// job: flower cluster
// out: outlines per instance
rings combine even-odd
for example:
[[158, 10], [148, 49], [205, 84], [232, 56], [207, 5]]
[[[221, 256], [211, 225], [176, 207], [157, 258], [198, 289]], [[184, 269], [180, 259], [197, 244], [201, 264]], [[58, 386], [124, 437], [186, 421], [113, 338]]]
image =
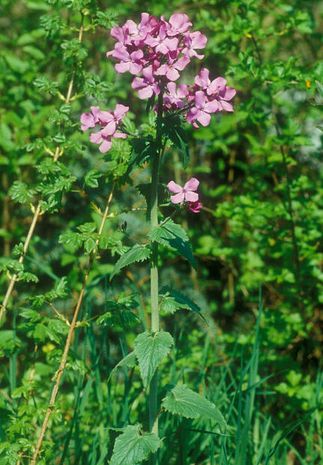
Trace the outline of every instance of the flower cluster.
[[117, 104], [113, 112], [105, 111], [100, 110], [98, 107], [91, 107], [91, 111], [87, 113], [83, 113], [80, 118], [82, 131], [94, 128], [99, 128], [99, 131], [90, 133], [90, 141], [99, 145], [99, 149], [101, 153], [105, 153], [112, 147], [112, 138], [121, 138], [123, 139], [127, 137], [123, 132], [117, 131], [123, 118], [130, 108], [121, 104]]
[[195, 178], [191, 178], [191, 179], [187, 181], [183, 187], [177, 184], [173, 181], [170, 181], [167, 185], [169, 191], [175, 195], [171, 195], [171, 202], [174, 204], [181, 204], [186, 203], [190, 211], [194, 213], [199, 213], [202, 207], [202, 205], [199, 199], [199, 194], [195, 191], [197, 191], [199, 185], [199, 181]]
[[142, 12], [140, 24], [128, 19], [122, 27], [116, 27], [111, 30], [111, 36], [117, 40], [114, 50], [107, 52], [107, 58], [111, 56], [119, 61], [115, 66], [116, 71], [120, 73], [129, 72], [136, 76], [131, 86], [138, 91], [139, 98], [144, 99], [149, 98], [154, 95], [158, 95], [163, 87], [169, 82], [176, 81], [180, 76], [180, 71], [183, 71], [190, 62], [191, 58], [195, 57], [200, 59], [204, 57], [197, 52], [205, 47], [208, 38], [199, 31], [191, 31], [192, 24], [186, 14], [177, 13], [172, 15], [168, 22], [162, 17], [158, 18]]
[[219, 77], [211, 81], [209, 77], [209, 71], [204, 68], [195, 79], [194, 85], [190, 86], [175, 83], [180, 77], [180, 72], [184, 70], [193, 58], [202, 59], [204, 55], [198, 53], [206, 47], [207, 37], [199, 31], [191, 31], [192, 24], [186, 14], [177, 13], [172, 15], [168, 21], [162, 17], [158, 18], [142, 12], [140, 24], [128, 19], [123, 26], [112, 28], [111, 35], [117, 41], [113, 50], [106, 53], [108, 57], [113, 56], [118, 62], [115, 66], [116, 71], [120, 73], [128, 72], [135, 76], [131, 85], [138, 93], [139, 98], [146, 99], [163, 93], [164, 110], [181, 110], [189, 123], [196, 127], [200, 124], [206, 127], [210, 122], [211, 114], [221, 111], [233, 111], [233, 107], [229, 102], [235, 95], [235, 90], [226, 86], [226, 79]]

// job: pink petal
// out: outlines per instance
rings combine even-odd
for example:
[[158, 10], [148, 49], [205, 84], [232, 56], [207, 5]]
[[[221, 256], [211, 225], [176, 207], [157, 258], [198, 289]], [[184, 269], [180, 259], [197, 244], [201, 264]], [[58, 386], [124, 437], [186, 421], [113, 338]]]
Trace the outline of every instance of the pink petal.
[[205, 127], [209, 125], [211, 118], [210, 114], [202, 111], [200, 111], [196, 119], [197, 119], [198, 123], [199, 121], [201, 125]]
[[128, 71], [129, 71], [130, 65], [130, 63], [128, 62], [123, 62], [115, 64], [115, 70], [119, 73], [124, 73]]
[[206, 112], [210, 113], [214, 113], [221, 110], [221, 106], [217, 100], [213, 100], [205, 104], [204, 109]]
[[185, 193], [181, 192], [175, 195], [171, 196], [171, 202], [175, 204], [178, 204], [183, 202], [185, 197], [184, 198], [184, 194]]
[[167, 89], [172, 96], [175, 96], [176, 94], [176, 86], [175, 82], [169, 82], [167, 85]]
[[113, 138], [126, 139], [127, 137], [128, 136], [124, 133], [120, 132], [116, 132], [113, 134]]
[[145, 85], [144, 82], [143, 78], [141, 78], [137, 77], [133, 79], [132, 84], [131, 83], [132, 88], [136, 90], [141, 88]]
[[94, 118], [92, 113], [83, 113], [81, 116], [80, 120], [81, 122], [81, 127], [82, 131], [86, 131], [87, 129], [95, 127], [95, 123]]
[[196, 192], [192, 192], [190, 191], [185, 193], [185, 200], [189, 202], [197, 202], [199, 197], [199, 196]]
[[114, 120], [114, 117], [112, 113], [107, 111], [100, 111], [97, 115], [101, 123], [108, 123]]
[[234, 110], [232, 105], [228, 102], [224, 100], [221, 100], [221, 105], [224, 111], [233, 112]]
[[145, 99], [149, 98], [153, 95], [153, 91], [151, 87], [152, 86], [148, 86], [138, 90], [138, 95], [140, 99]]
[[114, 111], [114, 115], [117, 119], [118, 120], [122, 119], [124, 115], [128, 112], [129, 108], [129, 107], [122, 104], [117, 104]]
[[138, 74], [140, 73], [142, 69], [142, 65], [139, 65], [141, 64], [131, 62], [130, 64], [129, 62], [129, 72], [134, 75]]
[[143, 69], [142, 73], [143, 73], [144, 78], [150, 82], [154, 80], [153, 77], [153, 72], [152, 67], [151, 65]]
[[175, 193], [179, 193], [183, 191], [183, 188], [179, 185], [174, 182], [175, 181], [171, 181], [167, 184], [167, 188], [168, 188], [170, 192]]
[[161, 76], [166, 75], [167, 71], [168, 73], [169, 66], [165, 64], [161, 65], [156, 71], [155, 74], [159, 76], [159, 75]]
[[236, 94], [236, 90], [235, 89], [230, 87], [226, 87], [224, 95], [222, 97], [223, 99], [228, 101], [232, 99]]
[[195, 78], [195, 84], [203, 88], [207, 87], [208, 86], [210, 82], [209, 77], [209, 70], [206, 68], [202, 68], [200, 72]]
[[204, 108], [205, 104], [205, 95], [203, 91], [197, 91], [195, 94], [195, 103], [196, 107], [200, 109]]
[[177, 70], [173, 68], [169, 68], [166, 74], [166, 77], [171, 81], [177, 81], [175, 80], [179, 79], [180, 75]]
[[101, 145], [100, 144], [99, 150], [101, 153], [105, 153], [110, 150], [110, 149], [112, 145], [112, 144], [111, 140], [104, 140]]
[[199, 180], [193, 177], [185, 183], [184, 188], [186, 190], [192, 191], [196, 191], [198, 188], [199, 184]]
[[207, 94], [208, 93], [210, 96], [212, 93], [216, 93], [224, 89], [225, 89], [226, 83], [227, 82], [224, 78], [220, 77], [218, 77], [211, 82], [209, 86]]
[[110, 136], [116, 131], [116, 124], [114, 120], [110, 122], [101, 130], [101, 133], [103, 137]]
[[207, 37], [199, 31], [194, 31], [190, 36], [190, 37], [192, 41], [192, 48], [195, 49], [204, 49], [206, 45], [207, 41]]
[[101, 133], [99, 132], [97, 133], [91, 133], [90, 136], [90, 141], [93, 143], [97, 144], [101, 143], [103, 139]]
[[189, 57], [185, 56], [183, 56], [175, 63], [174, 67], [177, 69], [181, 71], [190, 63], [190, 61]]
[[178, 47], [178, 39], [176, 38], [166, 38], [164, 41], [164, 45], [166, 46], [168, 50], [173, 51], [177, 49]]

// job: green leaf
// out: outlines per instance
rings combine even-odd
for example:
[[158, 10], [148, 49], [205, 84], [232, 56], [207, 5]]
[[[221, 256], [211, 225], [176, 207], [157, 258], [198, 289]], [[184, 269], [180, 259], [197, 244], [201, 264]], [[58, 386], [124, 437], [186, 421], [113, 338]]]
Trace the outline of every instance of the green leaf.
[[110, 379], [119, 368], [134, 368], [136, 365], [136, 356], [134, 351], [132, 351], [123, 358], [112, 370], [110, 374], [109, 379]]
[[138, 424], [134, 426], [130, 425], [126, 427], [121, 435], [116, 440], [114, 445], [113, 454], [109, 465], [136, 465], [141, 463], [147, 459], [151, 453], [155, 453], [161, 445], [161, 440], [153, 433], [146, 433], [142, 431], [141, 425]]
[[222, 415], [215, 405], [197, 393], [188, 388], [186, 385], [176, 385], [167, 395], [162, 402], [162, 407], [167, 411], [175, 415], [179, 415], [184, 417], [193, 419], [202, 418], [215, 420], [222, 427], [226, 427], [226, 423]]
[[161, 362], [169, 353], [174, 341], [172, 337], [168, 332], [161, 331], [154, 333], [145, 332], [137, 336], [134, 344], [136, 357], [137, 357], [144, 386], [147, 387], [149, 384], [157, 368]]
[[151, 253], [150, 249], [146, 246], [137, 244], [121, 256], [115, 265], [114, 269], [111, 275], [111, 279], [117, 274], [125, 267], [135, 262], [142, 262], [148, 259]]
[[9, 193], [12, 199], [13, 200], [17, 202], [22, 204], [27, 203], [31, 203], [33, 199], [34, 194], [35, 194], [34, 190], [30, 189], [25, 183], [19, 181], [15, 181], [11, 188]]
[[166, 313], [171, 314], [175, 313], [179, 309], [187, 309], [199, 314], [201, 313], [201, 309], [196, 303], [186, 296], [180, 292], [172, 289], [168, 287], [164, 287], [161, 291], [160, 300], [160, 309]]
[[173, 250], [177, 250], [179, 254], [186, 258], [195, 269], [196, 267], [196, 262], [193, 255], [191, 246], [187, 235], [185, 230], [179, 225], [175, 223], [171, 219], [167, 219], [167, 220], [151, 230], [149, 236], [151, 240], [159, 243]]
[[97, 188], [99, 184], [98, 181], [99, 178], [102, 177], [102, 174], [95, 170], [91, 170], [86, 174], [84, 182], [85, 182], [85, 185], [91, 188]]
[[66, 249], [73, 253], [75, 253], [82, 245], [82, 236], [80, 233], [76, 233], [71, 231], [68, 231], [64, 233], [59, 237], [59, 243], [63, 244]]
[[179, 151], [183, 158], [183, 164], [184, 168], [187, 167], [189, 159], [189, 146], [187, 141], [187, 137], [185, 131], [182, 126], [181, 119], [177, 116], [172, 115], [165, 118], [164, 122], [167, 135], [173, 144]]

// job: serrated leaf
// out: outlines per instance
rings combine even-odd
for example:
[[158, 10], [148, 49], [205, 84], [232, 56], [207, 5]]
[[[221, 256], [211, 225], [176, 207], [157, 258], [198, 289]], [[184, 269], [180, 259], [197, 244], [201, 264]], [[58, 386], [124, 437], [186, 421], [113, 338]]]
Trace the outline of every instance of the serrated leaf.
[[110, 374], [109, 379], [110, 379], [113, 374], [120, 368], [132, 368], [136, 366], [136, 356], [134, 351], [132, 351], [123, 358], [112, 370]]
[[151, 453], [155, 453], [161, 445], [161, 440], [153, 433], [148, 433], [142, 432], [141, 425], [138, 424], [134, 426], [130, 425], [126, 427], [121, 435], [116, 440], [114, 445], [113, 454], [109, 465], [138, 465], [147, 459]]
[[226, 423], [221, 413], [213, 403], [190, 389], [185, 385], [180, 384], [173, 388], [162, 401], [162, 407], [167, 411], [175, 415], [178, 415], [187, 418], [195, 419], [200, 418], [215, 420], [221, 427], [226, 427]]
[[97, 188], [99, 184], [98, 181], [102, 176], [102, 174], [95, 170], [91, 170], [86, 174], [84, 182], [85, 182], [85, 185], [91, 188]]
[[146, 246], [137, 244], [121, 256], [115, 265], [113, 272], [111, 275], [111, 279], [117, 274], [125, 267], [133, 263], [138, 262], [142, 262], [148, 259], [151, 253], [150, 249]]
[[71, 231], [67, 231], [67, 232], [62, 234], [59, 239], [59, 243], [63, 244], [67, 250], [68, 250], [74, 253], [78, 249], [81, 247], [82, 243], [82, 237], [80, 233], [76, 233]]
[[24, 183], [19, 181], [15, 181], [10, 189], [9, 193], [12, 200], [17, 201], [17, 202], [22, 204], [26, 203], [30, 203], [32, 202], [35, 191], [29, 187]]
[[172, 337], [168, 332], [161, 331], [154, 333], [145, 332], [138, 335], [134, 344], [135, 349], [134, 351], [138, 360], [140, 370], [144, 386], [148, 386], [157, 368], [161, 362], [169, 353], [174, 341]]
[[179, 309], [187, 309], [200, 314], [201, 308], [193, 301], [191, 299], [180, 292], [172, 289], [168, 287], [164, 287], [161, 291], [160, 300], [160, 305], [161, 309], [167, 313], [171, 314], [175, 313]]
[[151, 240], [159, 243], [173, 250], [177, 250], [179, 254], [186, 258], [193, 267], [196, 268], [196, 262], [193, 255], [191, 245], [189, 239], [185, 230], [179, 225], [175, 223], [171, 219], [167, 219], [165, 222], [154, 228], [150, 232], [149, 236]]

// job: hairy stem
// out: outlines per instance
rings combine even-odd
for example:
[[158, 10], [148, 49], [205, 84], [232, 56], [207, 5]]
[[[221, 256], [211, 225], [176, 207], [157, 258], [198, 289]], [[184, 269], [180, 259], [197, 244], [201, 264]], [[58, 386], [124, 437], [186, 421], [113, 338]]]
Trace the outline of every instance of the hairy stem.
[[98, 232], [98, 236], [96, 240], [96, 246], [92, 253], [91, 253], [87, 267], [85, 271], [81, 290], [76, 304], [65, 343], [64, 349], [56, 375], [49, 402], [37, 440], [37, 441], [33, 456], [30, 462], [30, 465], [36, 465], [39, 455], [41, 451], [42, 445], [51, 415], [54, 409], [61, 381], [66, 365], [69, 352], [82, 303], [84, 298], [89, 276], [99, 243], [109, 212], [113, 196], [113, 186], [108, 198], [105, 210], [102, 217]]
[[[150, 209], [150, 224], [151, 228], [158, 226], [158, 192], [160, 159], [162, 151], [162, 111], [163, 95], [161, 91], [158, 100], [157, 125], [156, 132], [156, 151], [151, 161], [151, 186]], [[152, 242], [152, 253], [150, 273], [151, 318], [151, 332], [158, 332], [160, 327], [159, 316], [159, 287], [158, 264], [158, 242]], [[151, 381], [149, 389], [149, 425], [152, 432], [158, 435], [158, 373], [157, 370]], [[155, 465], [158, 463], [158, 459], [157, 454], [154, 454], [152, 462]]]
[[[21, 264], [24, 262], [25, 256], [28, 251], [31, 239], [32, 239], [36, 226], [41, 215], [41, 202], [38, 202], [37, 206], [34, 208], [34, 212], [32, 220], [24, 244], [23, 248], [23, 252], [19, 258], [19, 263]], [[10, 279], [5, 296], [0, 306], [0, 325], [3, 318], [7, 308], [10, 298], [15, 286], [18, 276], [17, 274], [13, 274]], [[74, 83], [75, 71], [74, 71], [71, 79], [68, 85], [68, 88], [66, 96], [64, 100], [67, 105], [70, 102], [72, 95]], [[59, 146], [57, 146], [53, 155], [53, 160], [56, 162], [62, 153], [62, 151]], [[83, 24], [83, 17], [82, 15], [81, 26], [79, 32], [78, 39], [80, 43], [83, 38], [83, 33], [84, 29]]]

